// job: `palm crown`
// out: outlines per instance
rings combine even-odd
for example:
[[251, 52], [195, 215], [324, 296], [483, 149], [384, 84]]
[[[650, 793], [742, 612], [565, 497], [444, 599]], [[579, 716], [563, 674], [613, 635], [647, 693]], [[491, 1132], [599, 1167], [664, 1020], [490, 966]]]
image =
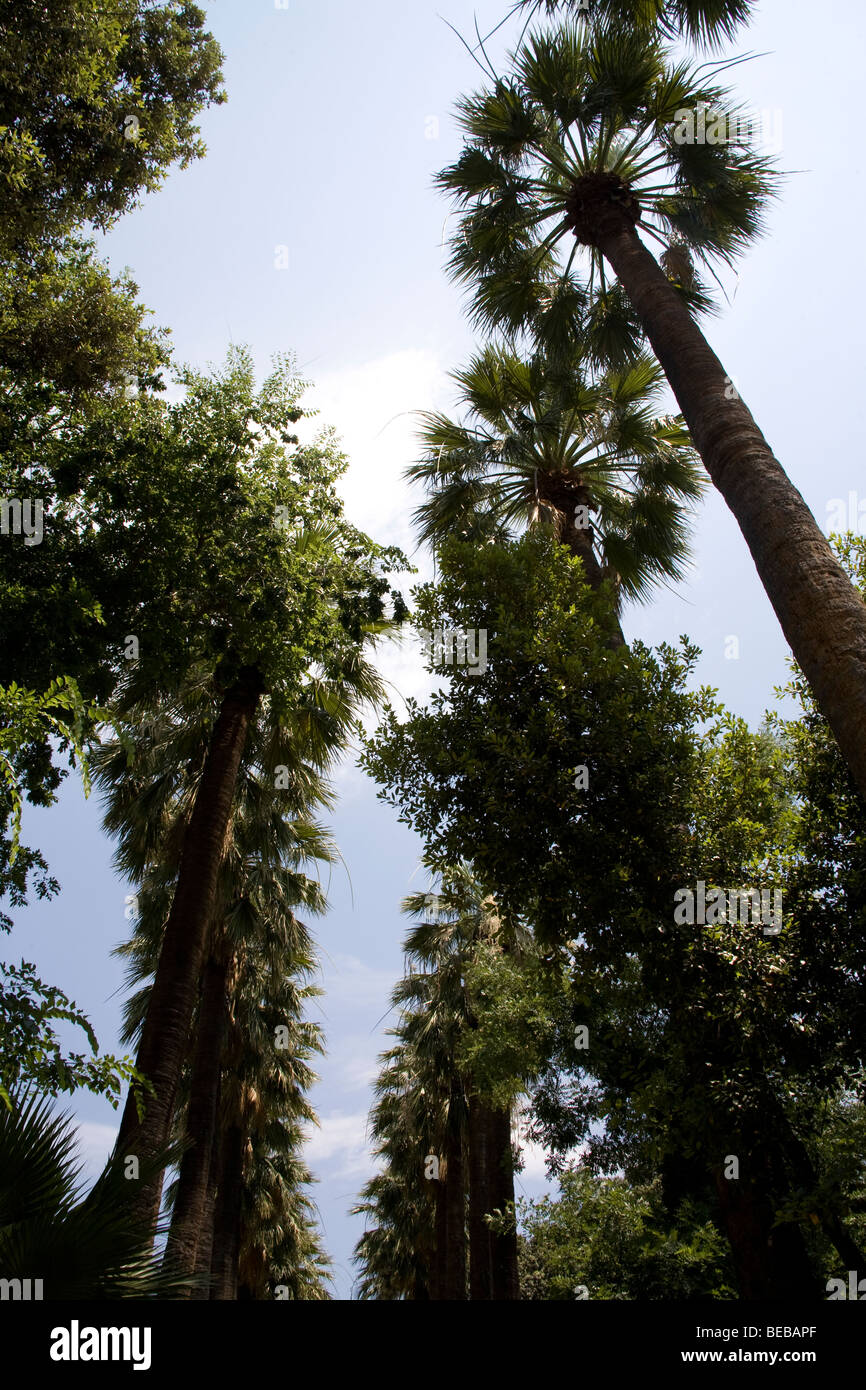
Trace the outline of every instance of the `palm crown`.
[[537, 354], [526, 360], [501, 347], [489, 346], [454, 376], [468, 411], [465, 424], [433, 412], [423, 416], [424, 458], [407, 472], [426, 487], [429, 497], [414, 513], [423, 538], [432, 542], [454, 532], [470, 535], [486, 526], [500, 535], [552, 520], [562, 541], [582, 557], [590, 584], [611, 576], [628, 597], [643, 597], [655, 581], [680, 577], [687, 554], [687, 507], [701, 494], [704, 479], [681, 418], [655, 415], [653, 408], [663, 380], [659, 369], [648, 357], [598, 378], [580, 358], [556, 365]]
[[696, 261], [715, 274], [714, 264], [732, 262], [761, 230], [762, 211], [776, 184], [771, 161], [757, 153], [749, 116], [702, 68], [671, 62], [659, 39], [640, 31], [606, 30], [595, 32], [567, 22], [551, 32], [532, 34], [514, 56], [514, 73], [461, 102], [459, 119], [468, 139], [459, 160], [439, 175], [439, 185], [453, 194], [462, 213], [459, 233], [453, 237], [449, 269], [456, 278], [473, 286], [473, 313], [479, 325], [515, 336], [530, 328], [549, 350], [575, 341], [578, 334], [608, 360], [629, 349], [640, 331], [616, 284], [609, 285], [598, 240], [607, 210], [613, 209], [662, 245], [671, 276], [695, 311], [709, 308], [712, 300], [693, 269]]
[[708, 46], [716, 45], [725, 39], [731, 39], [741, 24], [749, 17], [752, 7], [751, 0], [519, 0], [518, 8], [533, 15], [539, 12], [550, 14], [560, 10], [573, 13], [578, 17], [597, 25], [617, 23], [623, 28], [649, 30], [656, 28], [668, 37], [683, 35], [692, 41]]

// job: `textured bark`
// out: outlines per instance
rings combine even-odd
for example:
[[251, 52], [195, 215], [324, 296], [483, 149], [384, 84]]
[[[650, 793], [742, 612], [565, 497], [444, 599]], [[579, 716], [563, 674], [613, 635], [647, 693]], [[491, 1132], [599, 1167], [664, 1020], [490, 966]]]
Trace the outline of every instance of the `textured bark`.
[[[511, 1109], [496, 1109], [491, 1112], [490, 1137], [490, 1154], [491, 1164], [490, 1191], [491, 1209], [505, 1214], [510, 1204], [514, 1203], [514, 1166], [511, 1136]], [[516, 1226], [509, 1225], [505, 1230], [494, 1232], [492, 1238], [493, 1300], [519, 1300], [518, 1250]]]
[[213, 1202], [209, 1202], [211, 1160], [216, 1132], [224, 1040], [228, 1021], [226, 991], [229, 969], [229, 954], [224, 943], [218, 943], [205, 964], [187, 1111], [186, 1138], [192, 1142], [183, 1155], [170, 1230], [166, 1248], [166, 1262], [182, 1274], [194, 1276], [197, 1266], [197, 1250], [200, 1242], [212, 1247]]
[[221, 1136], [217, 1127], [212, 1138], [208, 1185], [206, 1190], [201, 1233], [197, 1244], [195, 1272], [198, 1281], [191, 1298], [196, 1301], [208, 1301], [211, 1296], [211, 1270], [212, 1270], [216, 1212], [216, 1184]]
[[445, 1176], [443, 1172], [439, 1179], [435, 1180], [435, 1226], [434, 1249], [431, 1265], [430, 1290], [431, 1301], [442, 1301], [446, 1296], [446, 1281], [445, 1276], [447, 1241], [447, 1212]]
[[[577, 506], [591, 506], [591, 496], [586, 488], [577, 477], [564, 474], [546, 474], [539, 471], [537, 483], [539, 499], [556, 512], [559, 518], [557, 528], [560, 541], [571, 553], [581, 559], [587, 583], [595, 592], [599, 592], [607, 576], [597, 558], [593, 546], [594, 529], [590, 526], [582, 528], [575, 523], [575, 510]], [[615, 647], [625, 646], [625, 641], [615, 606], [612, 610], [612, 630], [611, 645]]]
[[446, 1146], [445, 1201], [446, 1244], [443, 1297], [448, 1301], [466, 1300], [466, 1239], [465, 1172], [461, 1115], [463, 1100], [459, 1090], [452, 1090]]
[[744, 402], [732, 391], [731, 379], [673, 287], [622, 211], [612, 208], [598, 222], [592, 239], [611, 264], [634, 307], [673, 390], [709, 476], [737, 520], [767, 594], [794, 655], [811, 686], [861, 794], [866, 800], [866, 604], [848, 579], [802, 497], [779, 464]]
[[236, 1301], [238, 1297], [238, 1269], [240, 1250], [245, 1135], [241, 1124], [236, 1121], [229, 1124], [224, 1131], [220, 1148], [214, 1223], [211, 1301]]
[[469, 1184], [469, 1238], [470, 1300], [491, 1300], [493, 1296], [493, 1256], [491, 1231], [483, 1217], [491, 1210], [490, 1193], [490, 1108], [476, 1095], [470, 1095], [468, 1110]]
[[[231, 813], [240, 762], [262, 688], [256, 671], [248, 668], [225, 694], [213, 733], [192, 816], [185, 835], [176, 890], [165, 932], [135, 1065], [152, 1083], [156, 1094], [147, 1097], [144, 1118], [140, 1124], [131, 1094], [126, 1101], [116, 1148], [117, 1155], [153, 1155], [168, 1144], [181, 1073], [188, 1047], [190, 1026], [196, 1002], [207, 935], [215, 905], [217, 879]], [[139, 1192], [135, 1202], [142, 1216], [155, 1227], [159, 1210], [162, 1181], [161, 1175]]]
[[[814, 1275], [800, 1230], [794, 1222], [774, 1227], [775, 1208], [769, 1183], [760, 1172], [753, 1178], [746, 1176], [728, 1181], [720, 1170], [714, 1174], [723, 1223], [731, 1248], [741, 1297], [745, 1300], [806, 1300], [822, 1297]], [[753, 1157], [752, 1168], [759, 1167]]]

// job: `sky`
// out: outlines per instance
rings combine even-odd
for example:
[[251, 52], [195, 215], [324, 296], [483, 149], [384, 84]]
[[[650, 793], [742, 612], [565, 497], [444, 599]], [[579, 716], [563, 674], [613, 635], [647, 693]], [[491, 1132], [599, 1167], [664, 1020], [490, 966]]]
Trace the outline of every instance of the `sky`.
[[[403, 545], [425, 578], [431, 567], [411, 533], [412, 496], [401, 475], [417, 454], [414, 412], [453, 405], [450, 377], [477, 345], [457, 289], [444, 274], [447, 206], [432, 179], [460, 150], [453, 103], [482, 77], [446, 19], [471, 40], [475, 20], [485, 35], [505, 16], [508, 0], [220, 0], [204, 7], [224, 52], [228, 103], [203, 115], [207, 159], [178, 171], [101, 242], [114, 270], [128, 266], [156, 323], [171, 328], [176, 358], [200, 369], [223, 359], [230, 342], [248, 345], [262, 373], [276, 352], [294, 352], [322, 422], [335, 425], [351, 463], [343, 488], [348, 517], [382, 543]], [[850, 312], [859, 282], [838, 253], [862, 222], [862, 154], [845, 137], [860, 126], [863, 0], [763, 0], [731, 53], [757, 55], [729, 75], [744, 104], [765, 116], [788, 176], [767, 218], [767, 234], [739, 263], [706, 333], [784, 467], [826, 531], [843, 501], [853, 529], [866, 530], [866, 493], [859, 318]], [[329, 876], [330, 913], [316, 924], [325, 994], [318, 1008], [329, 1046], [312, 1099], [322, 1122], [306, 1147], [327, 1247], [335, 1263], [335, 1296], [352, 1297], [351, 1252], [363, 1226], [347, 1213], [372, 1169], [366, 1125], [378, 1055], [388, 1044], [389, 994], [402, 969], [400, 899], [426, 885], [419, 841], [376, 796], [376, 787], [350, 762], [337, 775], [341, 801], [331, 823], [344, 860]], [[114, 874], [97, 803], [70, 777], [56, 806], [25, 815], [25, 842], [40, 845], [63, 891], [19, 914], [6, 957], [31, 960], [89, 1014], [104, 1049], [119, 1050], [123, 969], [110, 952], [126, 935], [126, 884]], [[697, 678], [716, 687], [727, 706], [756, 724], [786, 678], [787, 647], [736, 524], [719, 497], [710, 493], [694, 521], [694, 565], [685, 581], [624, 614], [624, 636], [654, 644], [687, 634], [704, 649]], [[89, 1173], [95, 1173], [111, 1147], [118, 1118], [107, 1103], [80, 1091], [71, 1100]], [[382, 657], [395, 702], [428, 690], [420, 650], [405, 644]], [[544, 1190], [543, 1154], [528, 1150], [517, 1192], [532, 1196]], [[517, 32], [512, 22], [489, 45], [495, 61]]]

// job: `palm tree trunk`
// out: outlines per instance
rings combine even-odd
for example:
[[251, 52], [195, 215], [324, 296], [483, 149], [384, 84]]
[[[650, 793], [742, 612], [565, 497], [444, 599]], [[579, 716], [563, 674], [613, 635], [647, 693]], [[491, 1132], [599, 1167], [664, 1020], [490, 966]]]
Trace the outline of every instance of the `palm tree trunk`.
[[445, 1202], [446, 1214], [446, 1252], [444, 1278], [444, 1298], [451, 1301], [466, 1300], [466, 1240], [465, 1173], [461, 1116], [462, 1094], [458, 1089], [452, 1089], [446, 1144]]
[[431, 1263], [430, 1294], [431, 1301], [440, 1301], [446, 1298], [446, 1279], [445, 1275], [447, 1244], [447, 1207], [445, 1175], [443, 1173], [436, 1181], [435, 1204], [435, 1233], [434, 1238], [435, 1246]]
[[627, 218], [621, 214], [599, 217], [594, 240], [615, 271], [635, 309], [679, 403], [697, 449], [712, 480], [736, 518], [789, 645], [812, 688], [863, 798], [866, 794], [866, 605], [846, 576], [802, 497], [782, 469], [746, 406], [732, 388], [731, 380], [678, 294]]
[[209, 1177], [202, 1219], [202, 1231], [197, 1244], [195, 1271], [197, 1282], [192, 1294], [192, 1299], [198, 1301], [209, 1301], [211, 1296], [211, 1277], [215, 1232], [217, 1184], [221, 1135], [217, 1126], [212, 1137], [209, 1165]]
[[186, 1138], [192, 1142], [183, 1155], [165, 1259], [182, 1274], [194, 1275], [197, 1264], [197, 1249], [200, 1242], [212, 1243], [212, 1230], [208, 1233], [206, 1219], [208, 1204], [211, 1158], [216, 1130], [225, 1033], [227, 1021], [226, 990], [229, 972], [229, 952], [222, 942], [209, 956], [205, 966], [187, 1111]]
[[469, 1098], [468, 1117], [469, 1166], [469, 1234], [470, 1300], [491, 1300], [493, 1296], [493, 1257], [491, 1231], [483, 1217], [491, 1210], [490, 1193], [490, 1109], [475, 1093]]
[[214, 1228], [211, 1299], [217, 1301], [236, 1301], [238, 1296], [238, 1269], [240, 1252], [243, 1179], [243, 1160], [245, 1137], [241, 1123], [236, 1120], [228, 1125], [223, 1134], [220, 1154]]
[[[575, 515], [577, 506], [589, 506], [591, 499], [586, 488], [565, 474], [544, 474], [540, 472], [537, 481], [539, 499], [558, 513], [558, 532], [560, 542], [568, 548], [571, 554], [580, 558], [587, 583], [596, 593], [600, 591], [606, 577], [593, 549], [593, 531], [591, 527], [581, 527], [576, 524]], [[615, 648], [625, 646], [625, 640], [619, 621], [618, 613], [614, 607], [612, 615], [611, 645]]]
[[[146, 1097], [144, 1118], [140, 1123], [132, 1094], [127, 1098], [116, 1147], [118, 1156], [149, 1155], [164, 1147], [169, 1139], [179, 1081], [186, 1054], [208, 930], [214, 909], [218, 874], [231, 813], [238, 772], [250, 725], [263, 689], [257, 670], [245, 667], [236, 683], [225, 694], [214, 729], [193, 812], [185, 835], [176, 890], [165, 931], [135, 1067], [152, 1083], [155, 1093]], [[143, 1217], [156, 1226], [161, 1196], [161, 1175], [139, 1192], [135, 1201]]]
[[[490, 1139], [491, 1174], [490, 1185], [491, 1208], [507, 1215], [514, 1202], [514, 1163], [511, 1139], [511, 1115], [510, 1108], [492, 1110], [491, 1115]], [[492, 1236], [493, 1300], [519, 1300], [518, 1253], [516, 1226], [510, 1220], [505, 1230], [495, 1231]]]

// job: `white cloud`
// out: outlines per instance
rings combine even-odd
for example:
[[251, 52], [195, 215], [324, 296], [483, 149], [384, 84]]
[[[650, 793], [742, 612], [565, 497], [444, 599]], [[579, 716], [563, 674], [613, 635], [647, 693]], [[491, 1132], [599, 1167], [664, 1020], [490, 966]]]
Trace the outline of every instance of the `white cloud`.
[[379, 1036], [372, 1037], [368, 1034], [350, 1034], [340, 1038], [336, 1046], [329, 1049], [327, 1061], [329, 1081], [338, 1083], [344, 1092], [369, 1091], [380, 1071], [379, 1052], [382, 1044]]
[[[338, 953], [331, 955], [322, 951], [322, 976], [319, 982], [326, 994], [317, 1003], [327, 1020], [345, 1019], [350, 1010], [357, 1010], [372, 1022], [390, 1008], [390, 997], [395, 981], [393, 971], [372, 968], [354, 956]], [[352, 1021], [357, 1025], [357, 1018]]]
[[321, 412], [308, 426], [334, 425], [351, 465], [339, 485], [350, 519], [380, 542], [404, 546], [408, 551], [416, 548], [409, 517], [420, 496], [403, 478], [404, 469], [418, 457], [418, 412], [440, 407], [448, 389], [448, 379], [435, 353], [422, 349], [411, 349], [322, 375], [308, 394], [309, 404]]
[[95, 1180], [101, 1172], [112, 1149], [118, 1132], [118, 1125], [105, 1124], [85, 1121], [80, 1123], [77, 1128], [78, 1140], [78, 1150], [83, 1166], [83, 1178], [89, 1181]]
[[375, 1166], [370, 1150], [367, 1134], [368, 1112], [345, 1113], [338, 1110], [321, 1117], [319, 1127], [308, 1129], [308, 1138], [304, 1148], [304, 1159], [318, 1177], [323, 1165], [328, 1165], [328, 1178], [367, 1177], [373, 1172]]
[[521, 1154], [524, 1166], [518, 1176], [525, 1182], [543, 1182], [547, 1181], [546, 1160], [546, 1151], [542, 1145], [535, 1143], [521, 1143]]
[[[338, 485], [350, 520], [380, 543], [400, 546], [419, 571], [414, 575], [394, 576], [393, 583], [408, 595], [409, 587], [434, 577], [430, 553], [418, 548], [410, 517], [422, 493], [404, 480], [404, 471], [418, 456], [418, 412], [444, 407], [451, 385], [437, 355], [426, 349], [411, 349], [321, 375], [309, 394], [308, 403], [321, 413], [299, 427], [309, 439], [324, 425], [333, 425], [351, 465]], [[425, 700], [437, 682], [425, 669], [420, 639], [408, 631], [402, 638], [380, 641], [374, 659], [386, 685], [386, 696], [401, 717], [408, 697]], [[337, 768], [333, 779], [343, 801], [364, 796], [366, 779], [354, 764], [354, 754]], [[364, 719], [368, 733], [378, 724], [378, 712], [368, 711]]]

